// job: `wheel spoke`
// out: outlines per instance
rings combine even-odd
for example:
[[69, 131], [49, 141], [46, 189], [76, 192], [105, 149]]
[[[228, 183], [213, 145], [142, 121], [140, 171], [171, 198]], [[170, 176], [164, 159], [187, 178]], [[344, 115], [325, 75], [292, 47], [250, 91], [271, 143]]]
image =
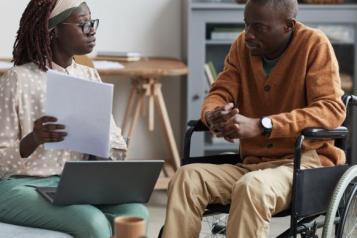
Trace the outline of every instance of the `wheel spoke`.
[[224, 231], [226, 223], [228, 216], [227, 214], [220, 214], [216, 215], [210, 215], [202, 218], [202, 227], [201, 232], [199, 237], [202, 238], [224, 238], [225, 236], [226, 235], [218, 234], [213, 234], [212, 231], [215, 227], [216, 224], [223, 225], [222, 230], [215, 230], [215, 232], [219, 232], [217, 233]]

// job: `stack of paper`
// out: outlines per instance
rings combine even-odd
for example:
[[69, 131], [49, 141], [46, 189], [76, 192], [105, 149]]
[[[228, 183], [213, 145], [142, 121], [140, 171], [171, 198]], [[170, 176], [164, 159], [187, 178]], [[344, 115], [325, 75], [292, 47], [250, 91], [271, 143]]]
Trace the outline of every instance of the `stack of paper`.
[[112, 51], [99, 51], [97, 54], [96, 58], [102, 60], [124, 61], [126, 62], [131, 61], [136, 61], [140, 60], [142, 56], [141, 53], [137, 52], [130, 52]]
[[0, 61], [0, 69], [2, 70], [6, 70], [11, 68], [12, 66], [13, 68], [13, 63], [6, 61]]
[[109, 69], [107, 70], [114, 69], [123, 69], [124, 67], [124, 65], [123, 65], [118, 62], [108, 61], [104, 60], [101, 60], [97, 61], [93, 61], [94, 67], [97, 69], [103, 69], [101, 70]]
[[91, 81], [70, 76], [50, 70], [47, 72], [47, 93], [45, 107], [45, 111], [47, 115], [57, 117], [58, 123], [66, 126], [65, 130], [68, 134], [62, 142], [50, 143], [45, 144], [45, 149], [65, 149], [98, 156], [108, 158], [110, 150], [110, 126], [112, 107], [113, 85], [109, 84]]

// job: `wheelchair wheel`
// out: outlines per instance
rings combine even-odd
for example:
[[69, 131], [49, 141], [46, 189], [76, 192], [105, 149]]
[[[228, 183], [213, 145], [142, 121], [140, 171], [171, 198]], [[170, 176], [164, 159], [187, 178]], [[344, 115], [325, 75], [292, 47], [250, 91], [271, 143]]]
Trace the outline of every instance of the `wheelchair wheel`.
[[225, 236], [226, 230], [226, 223], [228, 218], [228, 214], [212, 214], [204, 217], [203, 216], [202, 223], [202, 228], [200, 233], [199, 238], [223, 238], [227, 236]]
[[334, 237], [339, 238], [348, 238], [357, 237], [357, 165], [348, 169], [343, 175], [339, 181], [332, 196], [328, 210], [326, 215], [325, 222], [323, 230], [322, 238], [330, 238]]
[[357, 181], [355, 181], [355, 185], [352, 190], [350, 195], [347, 201], [345, 211], [342, 217], [337, 230], [337, 237], [350, 238], [357, 237], [357, 185]]

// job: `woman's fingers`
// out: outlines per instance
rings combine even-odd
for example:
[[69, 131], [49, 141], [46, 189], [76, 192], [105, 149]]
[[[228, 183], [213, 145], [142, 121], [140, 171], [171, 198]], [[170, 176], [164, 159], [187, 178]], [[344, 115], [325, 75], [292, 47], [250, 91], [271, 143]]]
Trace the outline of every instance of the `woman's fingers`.
[[65, 126], [61, 124], [46, 124], [42, 125], [42, 126], [45, 131], [47, 131], [61, 130], [65, 129]]
[[57, 120], [57, 118], [52, 116], [44, 116], [40, 118], [42, 121], [42, 123], [52, 122], [56, 122]]
[[67, 136], [67, 132], [63, 131], [57, 131], [65, 129], [65, 126], [60, 124], [44, 124], [37, 128], [35, 128], [33, 132], [36, 140], [41, 144], [49, 142], [56, 142], [63, 141], [66, 136]]
[[46, 131], [48, 132], [42, 132], [40, 135], [40, 141], [41, 139], [42, 143], [53, 142], [58, 142], [63, 141], [67, 134], [66, 132], [53, 132], [55, 131], [50, 132]]
[[38, 118], [34, 123], [34, 127], [36, 128], [37, 126], [37, 128], [42, 126], [45, 123], [52, 122], [56, 122], [57, 120], [57, 118], [50, 116], [45, 116]]

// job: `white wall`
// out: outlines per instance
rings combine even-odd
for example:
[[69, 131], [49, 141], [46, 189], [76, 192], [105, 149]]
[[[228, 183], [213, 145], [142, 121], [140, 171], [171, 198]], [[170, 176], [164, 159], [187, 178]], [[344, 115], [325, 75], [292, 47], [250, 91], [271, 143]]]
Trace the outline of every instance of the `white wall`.
[[[100, 25], [97, 34], [97, 45], [96, 50], [107, 50], [138, 51], [148, 56], [166, 56], [179, 58], [181, 50], [181, 0], [86, 0], [92, 11], [92, 18], [100, 18]], [[129, 158], [165, 158], [169, 157], [169, 151], [159, 123], [159, 118], [157, 115], [155, 132], [151, 133], [147, 132], [147, 119], [142, 119], [134, 132], [129, 153]], [[16, 33], [21, 15], [29, 0], [0, 0], [0, 27], [1, 31], [0, 44], [0, 57], [10, 57]], [[182, 78], [173, 77], [163, 79], [163, 90], [177, 142], [180, 144], [182, 131], [182, 116], [183, 110], [180, 102], [183, 102], [182, 89]], [[103, 78], [104, 81], [110, 82], [115, 84], [115, 91], [113, 112], [117, 122], [120, 126], [125, 108], [130, 84], [128, 79], [122, 78]]]

